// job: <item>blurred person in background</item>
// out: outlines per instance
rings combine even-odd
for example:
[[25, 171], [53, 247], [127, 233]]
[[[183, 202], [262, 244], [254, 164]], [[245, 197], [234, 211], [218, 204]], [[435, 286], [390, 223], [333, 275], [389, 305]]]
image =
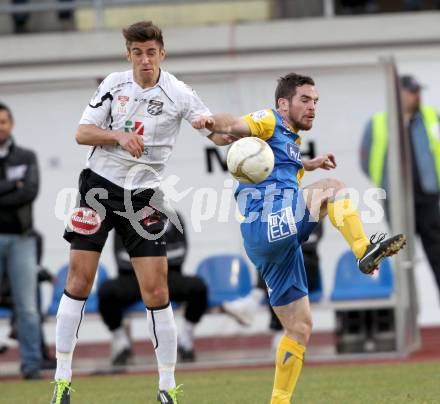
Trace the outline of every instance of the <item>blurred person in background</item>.
[[[14, 33], [19, 34], [26, 33], [27, 31], [27, 26], [30, 15], [28, 12], [21, 12], [17, 13], [13, 13], [12, 17], [14, 28]], [[17, 6], [21, 5], [28, 4], [29, 0], [12, 0], [12, 4]]]
[[[31, 26], [31, 31], [32, 29], [41, 30], [47, 30], [44, 19], [40, 27], [34, 25], [36, 24], [29, 24], [32, 14], [29, 12], [18, 12], [13, 14], [12, 13], [13, 28], [15, 34], [21, 34], [30, 32], [29, 26]], [[74, 11], [70, 9], [64, 10], [55, 11], [59, 21], [59, 29], [66, 30], [74, 30]], [[29, 0], [11, 0], [12, 5], [16, 6], [27, 5], [34, 6], [36, 2], [29, 2]], [[74, 0], [57, 0], [58, 3], [72, 3]]]
[[[184, 225], [181, 215], [177, 215], [183, 228], [183, 234], [169, 221], [165, 235], [167, 246], [168, 272], [168, 287], [171, 301], [186, 304], [183, 323], [178, 338], [178, 352], [181, 361], [195, 361], [194, 342], [194, 329], [207, 309], [207, 286], [200, 277], [181, 274], [188, 247]], [[118, 277], [104, 282], [98, 290], [99, 302], [99, 311], [106, 325], [112, 333], [112, 364], [117, 365], [125, 365], [132, 354], [131, 343], [126, 329], [123, 325], [124, 308], [141, 300], [141, 294], [134, 270], [129, 256], [120, 236], [115, 231], [114, 236], [114, 254], [118, 270]]]
[[377, 0], [340, 0], [343, 12], [349, 14], [365, 14], [374, 13], [379, 11], [379, 6]]
[[[42, 362], [41, 369], [52, 369], [56, 367], [56, 359], [50, 355], [48, 344], [47, 346], [44, 336], [43, 324], [45, 319], [45, 316], [43, 312], [40, 289], [40, 283], [48, 282], [52, 284], [54, 279], [49, 270], [41, 265], [43, 246], [43, 238], [40, 232], [34, 229], [29, 233], [29, 237], [34, 237], [36, 242], [37, 256], [37, 306], [39, 311], [40, 321], [41, 348]], [[7, 273], [8, 272], [4, 272], [2, 280], [0, 282], [1, 287], [0, 292], [0, 306], [12, 310], [12, 315], [10, 320], [11, 328], [9, 338], [16, 339], [18, 334], [17, 329], [17, 324], [12, 295], [11, 287]], [[9, 348], [5, 346], [6, 350]]]
[[40, 319], [37, 307], [37, 262], [36, 239], [30, 235], [33, 226], [32, 209], [32, 204], [37, 196], [39, 187], [39, 175], [36, 155], [33, 151], [22, 148], [16, 145], [12, 136], [14, 121], [11, 110], [4, 104], [0, 104], [0, 282], [4, 271], [6, 271], [10, 284], [16, 318], [21, 360], [21, 372], [25, 379], [40, 379], [41, 357], [41, 350]]
[[[429, 9], [426, 7], [426, 3], [425, 0], [404, 0], [404, 9], [407, 11], [419, 11]], [[436, 0], [438, 1], [435, 1], [435, 6], [438, 10], [440, 7], [440, 0]]]
[[[422, 86], [413, 75], [402, 75], [400, 79], [400, 92], [404, 125], [406, 132], [410, 138], [411, 158], [416, 231], [420, 237], [429, 262], [434, 274], [438, 289], [440, 292], [440, 211], [439, 207], [440, 187], [440, 121], [439, 116], [434, 107], [422, 104], [421, 99]], [[387, 151], [388, 139], [387, 112], [378, 112], [370, 119], [365, 128], [361, 146], [361, 164], [363, 172], [369, 177], [376, 186], [384, 188], [388, 192], [389, 188]], [[385, 198], [385, 211], [389, 219], [389, 209], [391, 201]]]

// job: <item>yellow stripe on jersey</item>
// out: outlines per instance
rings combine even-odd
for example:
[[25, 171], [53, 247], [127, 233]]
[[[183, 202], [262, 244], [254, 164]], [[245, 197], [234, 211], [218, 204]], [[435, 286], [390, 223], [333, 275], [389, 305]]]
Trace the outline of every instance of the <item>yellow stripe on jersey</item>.
[[297, 178], [298, 186], [300, 185], [302, 177], [303, 177], [305, 172], [304, 168], [300, 168], [297, 173]]
[[276, 124], [276, 117], [271, 109], [265, 109], [246, 115], [242, 117], [247, 123], [251, 131], [251, 135], [259, 138], [265, 141], [269, 139], [273, 136]]
[[[303, 177], [305, 172], [304, 168], [302, 168], [298, 170], [297, 174], [297, 178], [298, 186], [300, 186], [302, 178]], [[295, 142], [297, 145], [301, 145], [302, 137], [303, 136], [299, 136], [295, 141]]]

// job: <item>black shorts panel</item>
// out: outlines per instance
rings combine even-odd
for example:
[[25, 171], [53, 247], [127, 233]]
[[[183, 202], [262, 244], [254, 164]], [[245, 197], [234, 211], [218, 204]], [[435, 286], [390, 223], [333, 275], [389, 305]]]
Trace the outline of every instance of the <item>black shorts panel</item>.
[[[94, 198], [102, 207], [95, 205], [95, 210], [106, 215], [98, 231], [94, 234], [86, 235], [77, 233], [67, 228], [63, 237], [71, 243], [71, 249], [81, 249], [95, 251], [101, 251], [106, 241], [109, 232], [114, 228], [119, 233], [130, 256], [166, 256], [166, 244], [164, 236], [164, 229], [168, 221], [166, 216], [156, 210], [141, 220], [137, 222], [137, 230], [132, 224], [128, 218], [120, 215], [115, 212], [126, 212], [124, 201], [124, 189], [98, 175], [89, 169], [85, 169], [81, 173], [79, 180], [79, 201], [78, 206], [93, 209], [86, 201], [86, 195], [92, 189], [102, 188], [109, 194], [107, 199], [95, 195]], [[147, 207], [155, 190], [147, 189], [141, 192], [129, 191], [131, 203], [135, 212]]]
[[166, 242], [163, 240], [154, 240], [156, 241], [150, 240], [142, 239], [142, 241], [134, 247], [128, 252], [131, 258], [136, 257], [147, 257], [166, 256]]
[[[72, 251], [73, 250], [82, 250], [89, 251], [102, 252], [103, 247], [104, 246], [91, 241], [85, 236], [83, 236], [79, 234], [72, 232], [68, 236], [64, 235], [64, 238], [70, 242]], [[69, 238], [70, 240], [67, 239]]]

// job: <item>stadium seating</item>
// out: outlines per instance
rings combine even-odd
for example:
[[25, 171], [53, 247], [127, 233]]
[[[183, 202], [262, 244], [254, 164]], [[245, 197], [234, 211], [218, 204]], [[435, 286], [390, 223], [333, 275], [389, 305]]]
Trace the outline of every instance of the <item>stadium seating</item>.
[[[208, 304], [209, 308], [220, 306], [225, 301], [233, 300], [248, 295], [252, 289], [250, 272], [248, 266], [241, 255], [219, 255], [207, 257], [200, 262], [196, 271], [196, 275], [202, 278], [208, 286]], [[124, 309], [126, 313], [145, 312], [145, 304], [140, 300]], [[178, 309], [179, 305], [172, 301], [172, 309]]]
[[228, 255], [217, 255], [208, 257], [202, 260], [197, 267], [196, 274], [204, 280], [208, 288], [208, 305], [210, 308], [219, 306], [225, 301], [229, 301], [243, 297], [249, 294], [252, 288], [251, 278], [249, 268], [243, 257], [237, 254], [232, 254]]
[[360, 272], [354, 256], [352, 252], [348, 251], [342, 255], [337, 264], [334, 287], [331, 296], [331, 300], [335, 301], [348, 300], [371, 299], [388, 298], [392, 295], [393, 289], [393, 276], [391, 268], [390, 259], [385, 259], [381, 264], [379, 274], [372, 276], [368, 276]]
[[[63, 294], [68, 271], [68, 266], [66, 263], [59, 271], [56, 278], [56, 284], [55, 282], [51, 303], [48, 310], [48, 315], [56, 315], [58, 309], [59, 303]], [[108, 273], [105, 267], [101, 264], [99, 264], [97, 272], [97, 279], [95, 280], [96, 286], [92, 290], [87, 300], [85, 308], [85, 313], [98, 313], [98, 298], [96, 290], [104, 281], [108, 279]]]

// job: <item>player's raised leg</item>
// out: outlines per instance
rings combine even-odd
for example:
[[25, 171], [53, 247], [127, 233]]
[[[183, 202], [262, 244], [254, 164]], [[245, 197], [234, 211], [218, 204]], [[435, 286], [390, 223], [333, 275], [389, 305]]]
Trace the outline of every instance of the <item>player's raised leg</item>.
[[313, 217], [321, 219], [328, 214], [331, 223], [339, 230], [346, 240], [357, 259], [359, 267], [361, 271], [368, 274], [377, 269], [381, 261], [386, 257], [395, 254], [403, 247], [406, 242], [405, 237], [401, 234], [386, 239], [384, 235], [380, 235], [376, 241], [372, 236], [369, 240], [365, 233], [360, 217], [351, 200], [345, 184], [338, 180], [334, 179], [323, 179], [312, 184], [304, 188], [304, 193], [306, 200], [307, 206]]
[[172, 309], [169, 298], [169, 293], [167, 283], [167, 273], [168, 267], [166, 256], [158, 256], [156, 257], [132, 257], [131, 261], [135, 270], [140, 287], [142, 298], [146, 306], [149, 332], [155, 351], [157, 361], [159, 376], [159, 390], [157, 399], [160, 403], [167, 404], [177, 404], [177, 396], [179, 387], [176, 387], [174, 374], [177, 357], [177, 332]]
[[285, 305], [279, 306], [272, 306], [284, 329], [285, 333], [281, 339], [276, 354], [276, 367], [274, 383], [271, 400], [271, 404], [290, 404], [293, 393], [302, 368], [305, 350], [312, 331], [312, 322], [308, 296], [306, 295]]
[[80, 325], [84, 315], [84, 307], [88, 296], [92, 287], [100, 255], [101, 252], [71, 249], [70, 254], [69, 270], [65, 290], [60, 302], [57, 314], [56, 333], [56, 350], [57, 366], [55, 376], [55, 387], [52, 399], [51, 404], [70, 404], [70, 398], [72, 371], [72, 360], [73, 354], [78, 338], [78, 333]]

